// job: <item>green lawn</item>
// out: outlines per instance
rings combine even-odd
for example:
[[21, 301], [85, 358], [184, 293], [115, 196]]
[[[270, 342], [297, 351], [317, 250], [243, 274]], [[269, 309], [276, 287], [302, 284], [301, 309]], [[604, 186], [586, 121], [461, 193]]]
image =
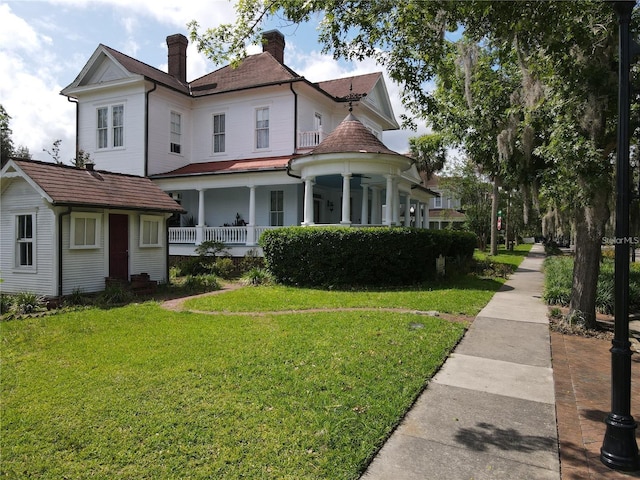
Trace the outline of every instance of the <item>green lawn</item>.
[[[0, 322], [0, 476], [8, 478], [71, 479], [240, 479], [356, 479], [463, 334], [466, 325], [423, 315], [381, 309], [394, 307], [475, 315], [503, 282], [467, 277], [418, 289], [389, 292], [329, 292], [272, 287], [247, 287], [189, 303], [190, 308], [240, 310], [248, 313], [215, 314], [169, 311], [152, 302], [105, 310], [95, 308], [40, 317]], [[272, 313], [268, 311], [367, 306], [371, 310]]]
[[498, 250], [498, 254], [495, 256], [488, 255], [488, 251], [482, 252], [476, 250], [474, 254], [474, 258], [481, 261], [485, 260], [512, 265], [512, 266], [517, 267], [526, 256], [532, 248], [532, 244], [521, 244], [516, 246], [515, 246], [513, 251], [508, 251], [503, 245], [499, 245]]

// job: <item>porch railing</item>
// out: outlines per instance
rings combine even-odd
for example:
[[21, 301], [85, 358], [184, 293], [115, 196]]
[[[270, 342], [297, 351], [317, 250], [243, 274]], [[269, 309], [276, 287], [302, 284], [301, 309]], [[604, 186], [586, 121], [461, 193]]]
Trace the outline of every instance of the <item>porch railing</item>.
[[196, 240], [196, 227], [169, 227], [169, 243], [178, 244], [195, 244]]
[[278, 228], [273, 226], [241, 226], [237, 227], [205, 227], [201, 229], [201, 240], [199, 240], [198, 231], [199, 227], [169, 227], [169, 244], [195, 244], [204, 241], [212, 240], [231, 245], [247, 245], [251, 237], [250, 230], [253, 229], [254, 241], [250, 243], [257, 243], [261, 235], [267, 230]]
[[240, 226], [238, 227], [205, 227], [204, 230], [203, 241], [217, 241], [226, 244], [247, 244], [247, 226]]

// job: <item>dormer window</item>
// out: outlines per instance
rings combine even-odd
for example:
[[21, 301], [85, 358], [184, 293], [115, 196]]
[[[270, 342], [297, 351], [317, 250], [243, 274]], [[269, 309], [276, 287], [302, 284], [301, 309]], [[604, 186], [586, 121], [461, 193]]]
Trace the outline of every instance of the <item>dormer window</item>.
[[181, 114], [171, 111], [170, 130], [170, 152], [172, 153], [181, 154]]
[[124, 147], [124, 104], [98, 107], [96, 120], [97, 130], [97, 149], [102, 150], [112, 148], [119, 148]]

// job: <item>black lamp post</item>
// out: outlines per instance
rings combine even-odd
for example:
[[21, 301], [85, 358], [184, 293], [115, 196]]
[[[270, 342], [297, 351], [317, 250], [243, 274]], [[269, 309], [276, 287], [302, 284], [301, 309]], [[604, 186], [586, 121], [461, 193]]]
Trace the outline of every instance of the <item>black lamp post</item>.
[[631, 395], [631, 353], [629, 338], [629, 224], [630, 199], [629, 148], [630, 99], [630, 69], [631, 49], [630, 26], [631, 14], [636, 2], [632, 1], [614, 1], [613, 6], [618, 16], [619, 28], [619, 78], [617, 148], [615, 252], [615, 324], [611, 352], [611, 411], [605, 421], [607, 427], [600, 455], [601, 462], [613, 469], [627, 471], [640, 470], [640, 462], [635, 435], [637, 425], [630, 413]]

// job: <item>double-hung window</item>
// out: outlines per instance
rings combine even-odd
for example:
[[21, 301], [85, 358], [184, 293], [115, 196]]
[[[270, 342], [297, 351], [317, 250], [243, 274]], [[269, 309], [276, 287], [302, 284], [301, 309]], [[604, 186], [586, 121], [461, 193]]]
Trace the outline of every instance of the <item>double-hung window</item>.
[[224, 112], [219, 114], [213, 114], [213, 153], [225, 153], [226, 118]]
[[35, 215], [31, 213], [17, 215], [15, 219], [16, 229], [16, 253], [15, 266], [18, 268], [33, 269], [35, 266], [34, 254], [35, 234]]
[[442, 208], [442, 197], [440, 196], [436, 196], [438, 197], [434, 197], [434, 208]]
[[124, 146], [124, 104], [117, 105], [97, 107], [96, 128], [96, 141], [97, 149], [119, 148]]
[[270, 226], [284, 226], [284, 201], [283, 196], [284, 193], [281, 189], [276, 191], [271, 191], [270, 206]]
[[256, 149], [264, 149], [269, 147], [269, 109], [270, 108], [266, 107], [256, 109]]
[[162, 217], [149, 215], [140, 215], [140, 247], [158, 247], [162, 246], [161, 239], [161, 227]]
[[170, 152], [172, 153], [181, 154], [181, 114], [171, 111], [170, 130]]
[[100, 247], [100, 240], [101, 214], [97, 213], [81, 212], [73, 212], [71, 215], [70, 238], [70, 248], [75, 249], [94, 249]]

